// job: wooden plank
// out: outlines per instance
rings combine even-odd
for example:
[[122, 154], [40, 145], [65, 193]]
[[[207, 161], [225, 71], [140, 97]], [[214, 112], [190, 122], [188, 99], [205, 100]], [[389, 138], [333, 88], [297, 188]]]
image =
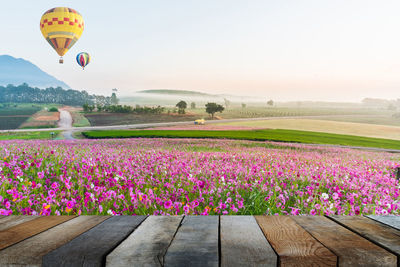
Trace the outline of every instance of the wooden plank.
[[294, 220], [303, 227], [325, 246], [335, 253], [338, 257], [339, 266], [397, 266], [397, 259], [395, 255], [378, 246], [327, 218], [320, 216], [293, 216]]
[[39, 217], [33, 220], [22, 223], [9, 228], [0, 232], [0, 250], [5, 248], [44, 231], [59, 224], [63, 223], [74, 218], [76, 216], [42, 216], [44, 217]]
[[329, 216], [330, 218], [356, 233], [362, 236], [384, 248], [397, 256], [399, 262], [400, 256], [400, 231], [378, 222], [364, 217], [358, 216]]
[[400, 216], [390, 215], [367, 215], [366, 217], [387, 225], [394, 228], [398, 230], [400, 230]]
[[108, 216], [80, 216], [61, 224], [60, 224], [48, 230], [5, 249], [0, 251], [0, 266], [42, 266], [42, 257], [53, 250], [63, 245], [100, 223], [109, 218]]
[[105, 262], [105, 257], [122, 241], [137, 228], [137, 226], [147, 217], [143, 216], [115, 216], [105, 221], [66, 244], [51, 252], [43, 257], [43, 266], [103, 266]]
[[337, 266], [337, 257], [300, 226], [289, 216], [256, 216], [257, 221], [268, 240], [278, 255], [280, 266]]
[[221, 266], [231, 267], [240, 266], [277, 266], [278, 258], [274, 251], [268, 242], [253, 216], [221, 216], [220, 221], [221, 258]]
[[167, 251], [165, 258], [165, 266], [219, 266], [219, 261], [218, 243], [219, 235], [219, 216], [186, 216], [184, 219], [175, 237]]
[[29, 221], [33, 220], [39, 217], [35, 216], [32, 216], [20, 215], [18, 216], [4, 216], [4, 217], [0, 219], [0, 231], [6, 230], [7, 229], [13, 226]]
[[151, 216], [144, 221], [134, 232], [111, 253], [107, 257], [106, 262], [106, 266], [163, 266], [164, 260], [164, 256], [182, 220], [183, 216]]

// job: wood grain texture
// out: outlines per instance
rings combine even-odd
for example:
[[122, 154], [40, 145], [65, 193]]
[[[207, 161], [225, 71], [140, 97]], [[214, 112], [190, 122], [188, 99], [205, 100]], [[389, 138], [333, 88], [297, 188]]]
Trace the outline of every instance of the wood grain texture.
[[163, 266], [164, 260], [164, 256], [183, 218], [182, 216], [150, 216], [123, 242], [107, 256], [106, 262], [106, 266]]
[[17, 216], [3, 216], [3, 218], [0, 218], [0, 231], [2, 231], [19, 224], [36, 219], [39, 216], [30, 216], [21, 215]]
[[400, 231], [398, 230], [365, 217], [357, 216], [329, 216], [329, 217], [360, 235], [370, 240], [389, 251], [397, 256], [399, 261], [400, 253]]
[[294, 220], [303, 227], [325, 246], [335, 253], [338, 257], [339, 266], [397, 266], [397, 257], [380, 247], [327, 218], [319, 216], [293, 216]]
[[165, 266], [218, 266], [219, 264], [218, 239], [219, 235], [218, 229], [219, 225], [219, 216], [186, 216], [177, 232], [175, 237], [167, 251], [165, 258]]
[[378, 215], [367, 215], [368, 218], [375, 220], [381, 223], [385, 224], [398, 230], [400, 230], [400, 216], [390, 215], [384, 215], [386, 216]]
[[48, 230], [5, 249], [0, 251], [0, 266], [42, 266], [42, 257], [53, 250], [63, 245], [110, 217], [104, 216], [80, 216], [78, 217], [56, 226]]
[[257, 221], [268, 240], [278, 255], [280, 266], [337, 266], [337, 257], [300, 226], [289, 216], [256, 216]]
[[253, 216], [221, 216], [220, 221], [221, 258], [221, 266], [225, 267], [246, 266], [277, 266], [278, 258], [274, 251], [268, 242]]
[[104, 266], [106, 256], [128, 236], [146, 217], [144, 216], [115, 216], [103, 222], [66, 244], [51, 252], [43, 257], [43, 266]]
[[76, 216], [43, 216], [32, 220], [16, 225], [5, 230], [0, 231], [0, 250], [8, 247], [30, 237], [40, 233], [48, 229], [57, 225], [65, 222], [74, 218]]

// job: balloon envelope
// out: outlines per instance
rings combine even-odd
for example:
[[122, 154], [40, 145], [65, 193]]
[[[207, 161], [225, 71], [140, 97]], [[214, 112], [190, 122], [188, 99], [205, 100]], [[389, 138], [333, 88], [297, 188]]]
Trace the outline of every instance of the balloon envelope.
[[85, 66], [89, 64], [90, 60], [90, 56], [89, 54], [85, 52], [82, 52], [78, 54], [76, 58], [78, 64], [84, 69]]
[[41, 18], [40, 24], [40, 28], [42, 33], [44, 37], [57, 53], [61, 56], [65, 55], [68, 50], [73, 46], [83, 33], [84, 27], [84, 22], [82, 16], [78, 12], [73, 9], [65, 7], [57, 7], [49, 10], [45, 12]]

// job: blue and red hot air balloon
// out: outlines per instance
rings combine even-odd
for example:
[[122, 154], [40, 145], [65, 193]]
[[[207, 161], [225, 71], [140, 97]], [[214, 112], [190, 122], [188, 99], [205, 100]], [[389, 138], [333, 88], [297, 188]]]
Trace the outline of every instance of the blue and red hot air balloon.
[[89, 54], [85, 52], [82, 52], [78, 54], [76, 58], [77, 62], [83, 69], [89, 64], [90, 60], [90, 56]]

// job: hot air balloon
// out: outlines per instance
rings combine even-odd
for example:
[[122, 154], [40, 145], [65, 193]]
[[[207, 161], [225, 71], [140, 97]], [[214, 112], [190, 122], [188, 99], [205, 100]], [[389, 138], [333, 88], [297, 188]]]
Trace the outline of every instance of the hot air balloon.
[[82, 52], [78, 54], [76, 58], [78, 64], [84, 69], [86, 65], [88, 65], [90, 62], [90, 56], [89, 54], [85, 52]]
[[45, 12], [41, 18], [40, 23], [40, 28], [42, 33], [44, 37], [60, 56], [60, 64], [64, 63], [63, 62], [63, 57], [66, 53], [76, 42], [80, 37], [84, 29], [84, 22], [82, 16], [78, 12], [73, 9], [65, 7], [57, 7], [49, 10]]

